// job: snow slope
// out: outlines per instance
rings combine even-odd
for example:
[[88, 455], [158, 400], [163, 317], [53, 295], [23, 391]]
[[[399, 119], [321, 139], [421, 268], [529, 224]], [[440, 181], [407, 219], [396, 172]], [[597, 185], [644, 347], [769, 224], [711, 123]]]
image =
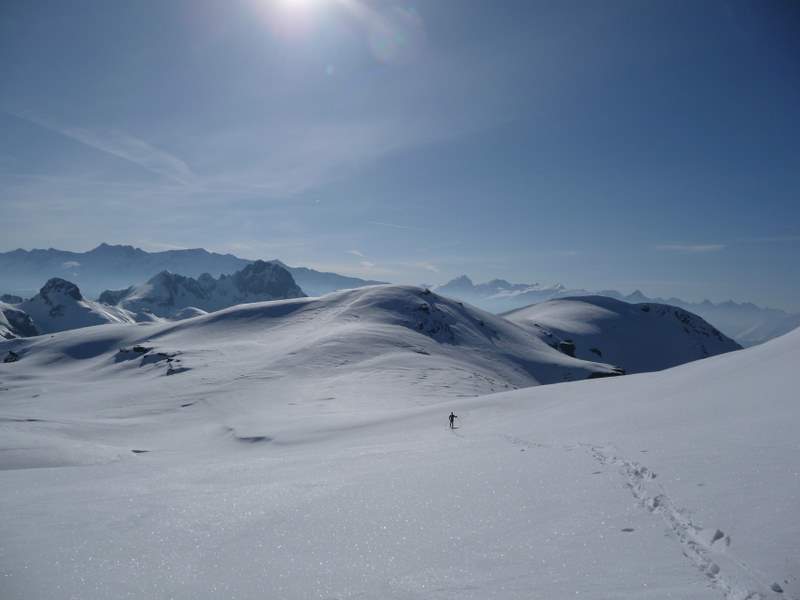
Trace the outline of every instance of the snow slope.
[[196, 279], [164, 271], [154, 276], [144, 284], [117, 291], [108, 290], [101, 294], [99, 300], [106, 305], [112, 305], [136, 315], [154, 315], [158, 317], [173, 317], [179, 313], [183, 316], [186, 308], [208, 312], [248, 302], [305, 297], [303, 291], [298, 287], [289, 271], [277, 262], [256, 261], [230, 275], [223, 275], [217, 279], [206, 273]]
[[800, 326], [800, 314], [793, 314], [777, 309], [761, 307], [748, 302], [738, 303], [730, 301], [715, 303], [706, 300], [702, 302], [689, 302], [673, 297], [666, 299], [646, 297], [639, 289], [628, 295], [610, 289], [590, 291], [580, 288], [568, 288], [560, 284], [551, 285], [514, 283], [499, 279], [476, 284], [467, 276], [463, 275], [435, 288], [438, 293], [464, 301], [496, 313], [503, 313], [550, 300], [577, 296], [600, 295], [631, 303], [655, 303], [676, 306], [699, 316], [744, 346], [751, 346], [782, 335]]
[[[0, 345], [0, 354], [9, 349], [21, 356], [16, 369], [5, 372], [4, 384], [12, 387], [17, 379], [25, 390], [35, 384], [50, 390], [43, 401], [68, 420], [93, 417], [100, 408], [84, 385], [94, 381], [104, 389], [101, 403], [119, 396], [125, 406], [130, 389], [157, 398], [167, 387], [197, 395], [196, 385], [220, 390], [280, 390], [279, 396], [347, 406], [367, 412], [405, 402], [409, 391], [413, 389], [418, 404], [456, 396], [470, 396], [512, 388], [619, 373], [614, 366], [567, 357], [518, 326], [503, 319], [411, 286], [376, 286], [331, 294], [321, 298], [307, 298], [242, 305], [173, 323], [98, 327], [12, 341]], [[231, 417], [247, 430], [265, 415], [244, 406]], [[163, 378], [170, 369], [180, 371], [178, 377]], [[72, 398], [72, 384], [82, 391], [79, 398]], [[268, 417], [276, 428], [281, 420], [273, 415]], [[64, 456], [60, 449], [55, 450], [58, 461]], [[12, 454], [0, 454], [0, 464]], [[137, 346], [152, 350], [136, 351]]]
[[533, 305], [504, 314], [505, 318], [528, 329], [553, 345], [573, 343], [576, 357], [591, 360], [600, 360], [622, 367], [628, 374], [660, 370], [706, 357], [740, 349], [739, 345], [698, 316], [673, 306], [648, 303], [632, 304], [602, 296], [586, 296], [553, 300]]
[[[800, 411], [793, 378], [800, 345], [800, 330], [760, 346], [653, 373], [537, 387], [476, 397], [456, 397], [469, 387], [445, 388], [451, 363], [478, 365], [480, 324], [451, 326], [456, 340], [448, 342], [431, 319], [412, 337], [408, 310], [422, 303], [417, 289], [373, 288], [322, 300], [292, 300], [235, 308], [169, 325], [106, 326], [0, 343], [0, 351], [16, 348], [21, 360], [0, 367], [0, 451], [6, 470], [0, 472], [0, 598], [372, 598], [405, 599], [656, 598], [750, 600], [800, 597], [800, 521], [795, 517], [800, 495]], [[500, 372], [516, 371], [500, 355], [510, 346], [503, 329], [496, 361]], [[149, 340], [150, 352], [118, 351], [118, 344]], [[453, 409], [459, 416], [457, 430], [448, 430], [445, 416]], [[446, 300], [431, 299], [441, 312], [458, 309]], [[417, 379], [438, 379], [436, 395]], [[172, 357], [174, 375], [166, 377], [168, 355]], [[466, 308], [463, 318], [485, 314]]]
[[28, 314], [40, 333], [47, 333], [111, 323], [131, 323], [135, 321], [134, 316], [122, 309], [111, 307], [85, 299], [76, 285], [62, 279], [54, 278], [47, 281], [37, 295], [19, 304], [17, 308]]

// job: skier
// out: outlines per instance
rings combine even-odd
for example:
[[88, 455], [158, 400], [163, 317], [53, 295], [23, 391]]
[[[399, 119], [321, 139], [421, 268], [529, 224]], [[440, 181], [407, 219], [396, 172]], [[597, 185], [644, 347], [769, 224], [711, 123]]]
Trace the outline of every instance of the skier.
[[458, 418], [452, 411], [449, 416], [449, 424], [451, 429], [454, 429], [454, 422], [456, 418]]

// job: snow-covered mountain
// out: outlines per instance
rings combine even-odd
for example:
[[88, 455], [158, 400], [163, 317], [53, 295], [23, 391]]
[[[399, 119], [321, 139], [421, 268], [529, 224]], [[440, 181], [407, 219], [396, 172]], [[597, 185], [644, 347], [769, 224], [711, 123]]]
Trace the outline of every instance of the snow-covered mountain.
[[85, 299], [76, 285], [63, 279], [53, 278], [48, 280], [35, 296], [15, 306], [29, 316], [39, 333], [48, 333], [111, 323], [132, 323], [136, 320], [131, 314], [124, 310]]
[[609, 289], [593, 291], [581, 288], [569, 288], [559, 284], [552, 285], [511, 283], [499, 279], [477, 284], [464, 274], [435, 289], [439, 293], [462, 300], [496, 313], [503, 313], [553, 299], [579, 296], [600, 295], [632, 303], [656, 303], [673, 305], [698, 315], [744, 346], [751, 346], [779, 336], [800, 326], [800, 314], [792, 314], [781, 310], [761, 307], [751, 303], [738, 303], [729, 301], [716, 304], [709, 301], [694, 303], [671, 297], [667, 299], [646, 297], [639, 289], [628, 295]]
[[[242, 385], [260, 387], [266, 379], [284, 389], [298, 388], [300, 396], [338, 397], [369, 409], [374, 399], [387, 395], [389, 389], [417, 389], [421, 397], [448, 397], [476, 394], [540, 384], [620, 374], [618, 368], [599, 362], [569, 357], [519, 326], [497, 316], [419, 288], [400, 286], [373, 286], [311, 298], [244, 304], [180, 322], [139, 324], [135, 326], [91, 328], [51, 337], [15, 340], [12, 348], [25, 364], [45, 366], [75, 354], [76, 346], [99, 373], [109, 369], [123, 377], [132, 376], [144, 386], [151, 376], [163, 374], [156, 353], [180, 354], [184, 368], [193, 370], [184, 379], [220, 377], [229, 383], [243, 377]], [[152, 348], [141, 366], [136, 353], [119, 354], [119, 348]]]
[[[72, 252], [54, 249], [15, 250], [10, 252], [0, 253], [0, 283], [4, 286], [3, 290], [28, 295], [40, 285], [42, 281], [55, 277], [67, 279], [78, 283], [85, 293], [96, 297], [102, 290], [126, 288], [144, 282], [164, 270], [196, 279], [206, 272], [215, 277], [236, 272], [253, 262], [230, 254], [218, 254], [201, 248], [149, 252], [127, 245], [111, 245], [103, 243], [88, 252]], [[332, 291], [380, 283], [301, 267], [287, 267], [306, 295], [321, 295]]]
[[536, 283], [530, 284], [511, 283], [505, 280], [497, 279], [482, 283], [476, 284], [466, 275], [462, 275], [434, 289], [439, 293], [466, 301], [493, 312], [499, 313], [564, 295], [569, 295], [571, 291], [578, 295], [582, 290], [569, 290], [560, 284], [544, 285]]
[[522, 308], [503, 315], [507, 319], [524, 327], [547, 342], [580, 358], [607, 362], [623, 368], [628, 374], [661, 370], [710, 356], [741, 349], [741, 346], [696, 315], [674, 306], [651, 303], [632, 304], [604, 296], [586, 296], [552, 300]]
[[[206, 272], [215, 277], [240, 270], [252, 262], [229, 254], [219, 254], [200, 249], [174, 250], [152, 253], [130, 246], [102, 244], [95, 249], [81, 253], [53, 249], [17, 250], [0, 254], [0, 283], [5, 291], [30, 296], [45, 279], [57, 277], [76, 282], [86, 294], [95, 297], [104, 290], [137, 286], [164, 270], [197, 279]], [[467, 276], [462, 276], [434, 289], [439, 293], [465, 301], [495, 313], [500, 313], [556, 298], [597, 294], [631, 302], [656, 302], [678, 306], [699, 315], [729, 336], [746, 346], [757, 344], [800, 326], [800, 314], [790, 314], [780, 310], [760, 307], [750, 303], [725, 302], [716, 304], [710, 302], [692, 303], [676, 298], [650, 298], [638, 291], [627, 295], [614, 290], [590, 290], [554, 285], [511, 283], [501, 279], [475, 284]], [[304, 293], [310, 296], [319, 296], [334, 291], [384, 283], [315, 270], [304, 267], [292, 267], [281, 263], [289, 270]]]
[[800, 326], [800, 314], [795, 314], [776, 309], [760, 307], [751, 303], [738, 303], [730, 301], [715, 304], [708, 301], [697, 303], [691, 303], [675, 299], [670, 299], [663, 302], [677, 305], [701, 316], [738, 341], [745, 346], [752, 346], [777, 337]]
[[0, 301], [0, 338], [7, 339], [12, 339], [18, 337], [26, 337], [38, 335], [39, 333], [30, 316], [13, 305]]
[[[0, 343], [0, 356], [12, 350], [20, 359], [0, 366], [0, 528], [3, 599], [79, 597], [265, 598], [454, 598], [463, 599], [592, 598], [771, 599], [800, 597], [800, 563], [797, 555], [800, 449], [796, 441], [800, 418], [795, 382], [800, 330], [750, 349], [724, 354], [655, 373], [567, 383], [475, 396], [514, 382], [598, 368], [531, 343], [519, 359], [527, 333], [514, 324], [415, 288], [378, 287], [327, 296], [239, 306], [179, 323], [96, 327]], [[458, 430], [447, 429], [449, 411], [457, 413]]]
[[206, 273], [197, 279], [164, 271], [153, 277], [144, 284], [117, 291], [107, 290], [100, 295], [99, 302], [120, 308], [137, 315], [154, 315], [159, 317], [182, 318], [250, 302], [305, 297], [304, 293], [296, 283], [289, 271], [277, 262], [257, 261], [230, 275], [221, 275], [218, 279]]

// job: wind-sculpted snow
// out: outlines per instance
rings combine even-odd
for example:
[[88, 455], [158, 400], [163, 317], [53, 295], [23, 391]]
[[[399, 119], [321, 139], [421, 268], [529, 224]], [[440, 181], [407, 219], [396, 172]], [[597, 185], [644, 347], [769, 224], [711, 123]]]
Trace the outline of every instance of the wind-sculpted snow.
[[628, 373], [636, 373], [659, 370], [707, 357], [740, 349], [739, 345], [698, 316], [674, 306], [649, 303], [632, 304], [602, 296], [586, 296], [547, 301], [507, 313], [503, 317], [524, 327], [555, 347], [568, 345], [571, 352], [579, 358], [604, 361], [620, 366]]
[[[800, 416], [794, 381], [800, 331], [750, 349], [715, 356], [655, 373], [533, 387], [533, 381], [610, 368], [567, 357], [516, 325], [417, 288], [387, 286], [311, 298], [244, 305], [174, 323], [95, 327], [0, 343], [0, 353], [15, 352], [19, 359], [0, 367], [0, 576], [0, 598], [37, 598], [429, 598], [466, 599], [659, 598], [749, 600], [800, 597], [797, 506], [800, 501], [798, 428]], [[524, 383], [530, 388], [477, 396]], [[457, 414], [457, 430], [447, 428], [450, 410]], [[183, 372], [167, 374], [177, 360]]]

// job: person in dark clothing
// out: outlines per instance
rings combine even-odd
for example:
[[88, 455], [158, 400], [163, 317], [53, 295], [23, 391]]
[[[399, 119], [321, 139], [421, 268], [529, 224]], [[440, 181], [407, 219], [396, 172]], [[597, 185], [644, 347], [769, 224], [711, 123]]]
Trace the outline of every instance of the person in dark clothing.
[[449, 416], [449, 424], [451, 429], [455, 428], [454, 426], [454, 422], [456, 418], [458, 418], [452, 411]]

